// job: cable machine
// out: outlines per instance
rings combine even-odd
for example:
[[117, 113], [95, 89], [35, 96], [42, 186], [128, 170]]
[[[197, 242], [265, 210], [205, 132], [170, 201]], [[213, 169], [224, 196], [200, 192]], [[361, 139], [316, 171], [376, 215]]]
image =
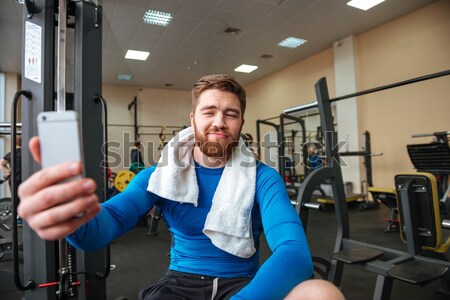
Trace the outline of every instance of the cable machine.
[[[22, 169], [22, 176], [24, 180], [40, 169], [28, 152], [28, 140], [37, 134], [36, 117], [42, 111], [65, 110], [66, 103], [65, 78], [66, 43], [67, 35], [73, 33], [75, 42], [74, 49], [75, 56], [74, 85], [74, 99], [73, 106], [80, 116], [83, 144], [90, 146], [84, 148], [85, 166], [85, 174], [97, 182], [99, 199], [104, 199], [106, 190], [101, 191], [104, 186], [104, 157], [102, 153], [102, 146], [106, 137], [106, 103], [101, 96], [102, 84], [101, 70], [102, 52], [102, 8], [92, 1], [44, 0], [24, 0], [22, 91], [17, 92], [13, 102], [12, 123], [12, 149], [15, 149], [16, 125], [18, 100], [22, 96], [22, 138], [23, 142]], [[63, 240], [56, 242], [42, 240], [24, 223], [23, 232], [23, 279], [19, 275], [17, 226], [13, 226], [14, 270], [15, 283], [18, 289], [24, 291], [26, 300], [79, 299], [106, 299], [106, 284], [105, 279], [109, 273], [109, 252], [104, 250], [89, 252], [78, 251], [71, 247]], [[17, 188], [12, 181], [13, 190], [14, 212], [15, 219], [18, 201]], [[55, 102], [55, 90], [58, 100]]]

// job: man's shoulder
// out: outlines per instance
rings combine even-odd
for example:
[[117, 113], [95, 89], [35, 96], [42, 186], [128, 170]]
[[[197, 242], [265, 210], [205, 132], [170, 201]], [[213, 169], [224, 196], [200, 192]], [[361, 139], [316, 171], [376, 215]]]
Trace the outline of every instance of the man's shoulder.
[[258, 160], [256, 165], [257, 171], [257, 175], [260, 176], [277, 176], [278, 174], [277, 170], [274, 168]]

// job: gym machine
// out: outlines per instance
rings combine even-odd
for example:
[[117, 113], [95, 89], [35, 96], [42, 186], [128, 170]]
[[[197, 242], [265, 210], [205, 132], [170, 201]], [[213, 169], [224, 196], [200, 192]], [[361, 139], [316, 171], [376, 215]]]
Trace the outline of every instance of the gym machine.
[[412, 135], [412, 138], [427, 137], [434, 137], [435, 140], [430, 143], [416, 144], [411, 144], [407, 145], [407, 148], [410, 159], [415, 168], [419, 172], [428, 172], [434, 175], [438, 180], [438, 192], [441, 197], [441, 202], [444, 207], [447, 201], [447, 196], [450, 191], [450, 186], [448, 182], [450, 174], [450, 147], [448, 137], [450, 135], [450, 131], [442, 131], [438, 132], [423, 134], [416, 134]]
[[[365, 167], [366, 171], [366, 179], [365, 183], [367, 184], [368, 188], [365, 189], [364, 182], [365, 181], [361, 182], [361, 193], [355, 194], [351, 193], [351, 187], [346, 193], [346, 201], [349, 205], [359, 203], [360, 199], [364, 201], [364, 203], [359, 205], [359, 208], [362, 209], [378, 207], [378, 203], [375, 199], [374, 203], [368, 203], [367, 195], [363, 192], [373, 186], [372, 171], [372, 157], [377, 156], [381, 156], [383, 153], [371, 153], [371, 143], [370, 134], [367, 130], [363, 133], [365, 140], [365, 142], [363, 150], [357, 151], [351, 151], [339, 152], [339, 156], [343, 157], [348, 156], [362, 156], [364, 159], [363, 163]], [[334, 200], [332, 196], [326, 197], [320, 197], [316, 199], [317, 202], [322, 204], [326, 206], [334, 205]]]
[[[261, 157], [261, 146], [266, 147], [266, 151], [270, 147], [276, 147], [278, 151], [278, 171], [284, 180], [288, 191], [295, 191], [295, 195], [299, 186], [295, 186], [295, 182], [300, 182], [299, 177], [296, 173], [295, 167], [297, 164], [295, 157], [296, 152], [295, 147], [295, 138], [299, 131], [301, 132], [302, 145], [306, 143], [306, 132], [305, 123], [302, 117], [298, 117], [285, 114], [280, 114], [279, 116], [263, 120], [256, 120], [257, 134], [257, 149], [258, 157]], [[271, 145], [271, 141], [265, 141], [261, 144], [261, 127], [263, 124], [274, 128], [277, 135], [276, 145]], [[289, 130], [291, 141], [289, 141], [285, 134], [286, 132], [285, 127], [294, 124], [299, 124], [301, 130]], [[287, 163], [286, 148], [290, 148], [292, 155], [290, 165]], [[279, 119], [278, 124], [271, 120]], [[304, 175], [307, 171], [306, 166], [304, 166]]]
[[[82, 131], [82, 139], [85, 162], [85, 174], [97, 182], [99, 199], [105, 199], [105, 190], [107, 164], [105, 151], [102, 147], [106, 139], [106, 103], [101, 96], [102, 84], [101, 72], [102, 68], [102, 7], [92, 1], [44, 0], [25, 0], [23, 23], [23, 55], [22, 88], [14, 98], [12, 111], [12, 149], [15, 149], [15, 142], [18, 100], [24, 95], [21, 106], [23, 150], [22, 161], [22, 175], [23, 181], [41, 168], [34, 162], [28, 150], [28, 140], [37, 134], [36, 117], [41, 111], [64, 111], [66, 107], [66, 43], [68, 34], [73, 34], [75, 42], [74, 49], [74, 75], [73, 108], [79, 114]], [[18, 289], [24, 291], [26, 300], [77, 299], [106, 299], [106, 278], [110, 271], [109, 248], [91, 252], [84, 252], [74, 249], [63, 240], [57, 242], [41, 240], [25, 223], [23, 227], [23, 239], [24, 277], [20, 279], [17, 259], [17, 225], [13, 221], [13, 244], [15, 260], [14, 269], [15, 283]], [[18, 201], [17, 194], [17, 187], [13, 181], [12, 195], [14, 204], [13, 219], [15, 219]], [[16, 162], [12, 161], [12, 170]]]
[[[321, 118], [321, 124], [325, 140], [326, 158], [326, 165], [313, 171], [304, 181], [299, 191], [298, 200], [300, 204], [300, 214], [305, 230], [307, 230], [308, 218], [308, 210], [314, 207], [308, 205], [316, 186], [325, 180], [331, 181], [335, 203], [335, 211], [337, 222], [337, 232], [328, 279], [338, 286], [341, 284], [345, 264], [357, 265], [377, 275], [377, 279], [373, 296], [374, 300], [389, 300], [394, 280], [399, 280], [413, 284], [421, 285], [437, 279], [450, 280], [450, 266], [449, 262], [423, 256], [424, 239], [419, 239], [419, 231], [423, 224], [417, 220], [416, 213], [422, 209], [409, 198], [415, 196], [411, 189], [415, 186], [408, 181], [403, 185], [397, 187], [397, 193], [401, 193], [403, 200], [402, 212], [405, 222], [404, 226], [408, 244], [408, 251], [405, 252], [370, 244], [350, 238], [350, 225], [344, 190], [344, 186], [339, 161], [339, 153], [332, 143], [337, 141], [337, 135], [332, 122], [331, 103], [337, 101], [430, 79], [450, 75], [450, 70], [436, 73], [356, 93], [330, 99], [325, 78], [321, 78], [315, 85], [317, 102], [298, 108], [298, 110], [318, 106]], [[436, 201], [431, 192], [426, 196], [428, 202]], [[444, 220], [442, 227], [448, 226], [449, 220]], [[439, 227], [442, 223], [438, 223], [433, 227]], [[432, 191], [431, 187], [426, 191]]]

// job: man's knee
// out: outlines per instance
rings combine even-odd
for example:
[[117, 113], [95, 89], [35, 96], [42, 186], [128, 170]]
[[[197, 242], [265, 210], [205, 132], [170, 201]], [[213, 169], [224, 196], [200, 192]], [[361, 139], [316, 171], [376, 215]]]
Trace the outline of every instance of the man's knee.
[[345, 300], [344, 296], [338, 288], [330, 282], [325, 280], [317, 279], [311, 279], [313, 280], [308, 280], [298, 285], [286, 296], [284, 300]]

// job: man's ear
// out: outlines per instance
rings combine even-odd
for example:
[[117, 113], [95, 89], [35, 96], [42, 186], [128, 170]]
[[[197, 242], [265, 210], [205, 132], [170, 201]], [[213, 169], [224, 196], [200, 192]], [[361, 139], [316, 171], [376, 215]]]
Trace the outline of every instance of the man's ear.
[[192, 111], [189, 116], [190, 118], [191, 127], [194, 127], [194, 114]]
[[246, 119], [242, 118], [242, 122], [240, 130], [241, 132], [244, 125], [245, 121], [245, 120]]

